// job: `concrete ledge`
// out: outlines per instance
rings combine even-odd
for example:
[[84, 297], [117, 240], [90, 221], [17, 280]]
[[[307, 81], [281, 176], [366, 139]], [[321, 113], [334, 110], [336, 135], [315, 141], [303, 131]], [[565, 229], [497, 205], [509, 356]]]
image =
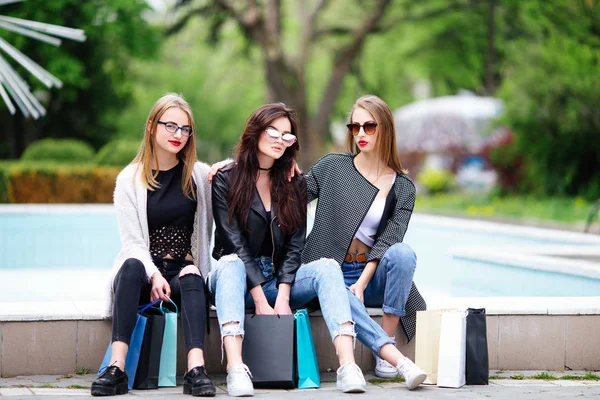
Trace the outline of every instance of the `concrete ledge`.
[[[520, 312], [489, 308], [487, 320], [487, 331], [490, 369], [558, 370], [577, 369], [600, 370], [600, 347], [592, 340], [600, 329], [600, 315], [597, 298], [582, 298], [589, 303], [580, 310], [564, 308], [539, 304], [527, 305], [534, 313]], [[60, 314], [52, 316], [41, 314], [38, 308], [36, 314], [27, 314], [23, 308], [12, 310], [5, 303], [2, 307], [4, 315], [0, 315], [0, 376], [52, 374], [70, 374], [83, 367], [95, 372], [99, 366], [111, 336], [111, 320], [100, 319], [100, 313], [91, 312], [98, 304], [87, 304], [87, 308], [75, 306]], [[335, 371], [338, 366], [334, 348], [323, 318], [316, 312], [311, 315], [311, 322], [320, 370], [325, 371]], [[212, 373], [225, 373], [225, 364], [221, 364], [221, 343], [218, 324], [215, 314], [211, 312], [210, 322], [211, 334], [206, 336], [206, 365]], [[374, 360], [370, 350], [357, 341], [355, 355], [357, 363], [366, 371], [374, 370]], [[399, 350], [414, 360], [415, 340], [409, 343], [399, 327], [396, 336]], [[182, 374], [187, 367], [181, 327], [179, 327], [178, 350], [178, 372]], [[472, 307], [491, 306], [489, 299], [454, 299], [456, 307], [464, 303]], [[370, 309], [372, 317], [381, 324], [381, 309]], [[537, 303], [535, 298], [527, 298], [527, 302]], [[515, 299], [516, 304], [523, 300]]]

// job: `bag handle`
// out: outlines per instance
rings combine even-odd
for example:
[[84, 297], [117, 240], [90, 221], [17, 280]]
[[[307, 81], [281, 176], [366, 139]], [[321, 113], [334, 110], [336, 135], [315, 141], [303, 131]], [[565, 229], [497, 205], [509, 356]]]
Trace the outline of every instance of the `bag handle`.
[[[169, 300], [170, 304], [172, 304], [175, 308], [175, 312], [177, 315], [178, 311], [178, 308], [176, 304], [171, 300], [171, 298], [165, 295], [165, 297]], [[161, 301], [160, 303], [159, 310], [160, 310], [163, 315], [165, 312], [163, 309], [163, 302], [165, 301]]]
[[157, 298], [156, 300], [147, 304], [138, 306], [138, 313], [142, 313], [159, 302], [161, 298]]
[[303, 316], [308, 316], [308, 314], [307, 309], [298, 309], [294, 314], [294, 318], [296, 319]]

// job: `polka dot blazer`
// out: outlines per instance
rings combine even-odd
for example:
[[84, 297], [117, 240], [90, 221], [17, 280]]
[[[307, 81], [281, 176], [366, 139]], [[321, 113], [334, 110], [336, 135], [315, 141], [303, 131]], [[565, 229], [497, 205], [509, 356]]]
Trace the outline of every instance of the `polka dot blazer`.
[[[307, 238], [302, 255], [302, 263], [308, 263], [323, 257], [333, 258], [341, 265], [356, 232], [379, 190], [358, 172], [353, 161], [354, 154], [345, 154], [329, 154], [321, 158], [306, 175], [309, 201], [318, 199], [315, 220], [312, 230]], [[369, 255], [368, 261], [381, 259], [387, 249], [394, 244], [402, 241], [413, 210], [415, 199], [415, 191], [414, 184], [406, 175], [398, 174], [386, 203], [395, 198], [390, 217], [387, 221], [383, 221]], [[412, 340], [416, 331], [416, 311], [426, 309], [426, 304], [413, 282], [405, 309], [407, 314], [400, 319], [408, 340]]]

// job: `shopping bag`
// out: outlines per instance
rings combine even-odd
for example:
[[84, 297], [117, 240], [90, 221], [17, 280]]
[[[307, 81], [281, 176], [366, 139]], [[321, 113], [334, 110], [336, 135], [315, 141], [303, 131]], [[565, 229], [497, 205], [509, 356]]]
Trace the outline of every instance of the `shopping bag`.
[[486, 313], [484, 308], [480, 309], [469, 308], [467, 311], [466, 322], [466, 385], [488, 385], [489, 370], [486, 321]]
[[251, 315], [246, 315], [244, 325], [245, 332], [242, 356], [252, 375], [252, 380], [255, 388], [274, 388], [289, 389], [296, 388], [297, 384], [296, 356], [295, 345], [296, 341], [295, 332], [295, 323], [293, 315]]
[[159, 387], [176, 387], [176, 370], [177, 348], [177, 317], [178, 309], [175, 303], [171, 299], [167, 297], [175, 310], [175, 312], [163, 307], [163, 302], [161, 301], [159, 308], [164, 315], [165, 323], [160, 360], [158, 384]]
[[313, 339], [309, 316], [306, 309], [296, 310], [295, 316], [296, 328], [297, 371], [298, 373], [298, 388], [304, 389], [309, 388], [320, 388], [320, 376], [315, 347]]
[[[159, 301], [157, 300], [143, 306], [138, 312], [136, 323], [131, 337], [125, 362], [125, 371], [128, 376], [128, 389], [131, 390], [133, 386], [139, 361], [142, 344], [146, 327], [147, 319], [142, 313], [145, 309], [151, 307]], [[108, 347], [98, 372], [99, 376], [109, 367], [112, 351], [112, 340]]]
[[138, 366], [134, 382], [134, 389], [158, 389], [158, 379], [161, 353], [165, 322], [165, 318], [158, 308], [151, 307], [145, 310], [142, 314], [147, 317], [146, 328], [142, 344]]
[[466, 313], [463, 311], [446, 311], [442, 313], [441, 321], [438, 364], [438, 377], [437, 386], [459, 388], [465, 384], [466, 335]]
[[423, 382], [426, 384], [437, 384], [438, 376], [438, 362], [440, 338], [441, 319], [443, 310], [428, 310], [426, 311], [417, 311], [417, 319], [415, 343], [415, 362], [427, 375], [427, 379]]

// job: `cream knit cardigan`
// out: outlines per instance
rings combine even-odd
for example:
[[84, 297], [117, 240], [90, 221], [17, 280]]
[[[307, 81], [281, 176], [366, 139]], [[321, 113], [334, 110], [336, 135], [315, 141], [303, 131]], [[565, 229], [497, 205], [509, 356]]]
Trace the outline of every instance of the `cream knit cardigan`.
[[[158, 270], [157, 266], [153, 263], [149, 248], [149, 233], [147, 215], [147, 190], [141, 182], [141, 168], [137, 168], [139, 164], [130, 164], [120, 172], [117, 178], [114, 194], [114, 203], [122, 247], [113, 265], [109, 282], [103, 316], [110, 317], [112, 313], [112, 309], [114, 293], [114, 278], [125, 261], [130, 258], [138, 259], [143, 263], [148, 280]], [[197, 205], [191, 242], [191, 251], [194, 262], [201, 272], [205, 279], [211, 268], [210, 244], [213, 220], [211, 204], [211, 191], [208, 179], [209, 166], [200, 162], [196, 162], [193, 171], [193, 178], [197, 188]]]

